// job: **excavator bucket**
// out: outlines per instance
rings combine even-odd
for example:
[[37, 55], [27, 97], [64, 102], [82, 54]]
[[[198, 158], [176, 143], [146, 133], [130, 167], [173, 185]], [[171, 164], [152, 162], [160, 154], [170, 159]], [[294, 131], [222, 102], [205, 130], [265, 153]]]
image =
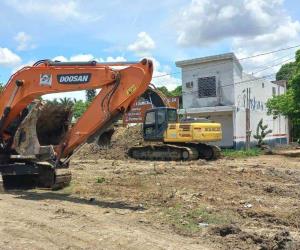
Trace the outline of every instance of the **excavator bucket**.
[[23, 187], [23, 184], [28, 185], [56, 189], [66, 186], [71, 182], [71, 172], [67, 169], [55, 168], [53, 163], [55, 154], [54, 147], [59, 144], [64, 137], [70, 125], [71, 111], [71, 107], [44, 103], [40, 101], [36, 101], [30, 105], [28, 114], [19, 126], [14, 138], [13, 147], [17, 154], [11, 156], [11, 159], [15, 161], [26, 162], [27, 173], [22, 174], [9, 171], [2, 175], [5, 188], [18, 187]]
[[71, 109], [70, 107], [66, 107], [62, 105], [47, 104], [37, 101], [31, 105], [30, 110], [28, 114], [19, 127], [15, 135], [13, 147], [18, 154], [22, 156], [29, 156], [34, 157], [38, 160], [49, 160], [54, 158], [54, 151], [53, 147], [59, 144], [64, 137], [70, 125]]

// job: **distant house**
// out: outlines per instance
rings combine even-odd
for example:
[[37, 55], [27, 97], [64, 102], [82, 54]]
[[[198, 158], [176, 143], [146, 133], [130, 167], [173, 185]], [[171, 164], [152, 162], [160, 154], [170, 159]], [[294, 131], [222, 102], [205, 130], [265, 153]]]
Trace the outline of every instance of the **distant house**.
[[253, 145], [257, 143], [253, 136], [255, 134], [258, 123], [262, 117], [264, 124], [267, 124], [269, 129], [272, 129], [272, 133], [267, 136], [266, 141], [273, 145], [277, 143], [283, 144], [288, 143], [288, 120], [281, 116], [275, 117], [267, 115], [266, 101], [274, 95], [279, 95], [285, 93], [287, 84], [283, 81], [273, 82], [263, 78], [257, 78], [251, 75], [244, 73], [241, 64], [233, 53], [228, 53], [219, 55], [212, 56], [176, 62], [176, 66], [181, 67], [182, 73], [183, 108], [178, 113], [191, 117], [207, 117], [212, 120], [221, 123], [223, 128], [223, 141], [219, 144], [223, 147], [243, 148], [247, 140], [247, 130], [252, 132], [248, 140]]

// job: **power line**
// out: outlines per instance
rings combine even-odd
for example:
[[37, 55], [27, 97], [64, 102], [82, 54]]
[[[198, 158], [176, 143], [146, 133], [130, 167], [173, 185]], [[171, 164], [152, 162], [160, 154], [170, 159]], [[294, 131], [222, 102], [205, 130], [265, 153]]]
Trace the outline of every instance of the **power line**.
[[282, 61], [278, 63], [265, 68], [257, 71], [252, 74], [257, 74], [258, 73], [269, 69], [282, 64], [287, 62], [295, 58], [294, 57], [294, 56], [286, 60]]
[[[240, 60], [245, 60], [258, 57], [261, 56], [267, 55], [275, 53], [282, 51], [283, 51], [295, 48], [300, 47], [300, 43], [299, 45], [292, 46], [276, 50], [271, 51], [258, 54], [242, 58], [238, 58], [237, 60], [242, 61]], [[180, 74], [181, 72], [182, 71], [177, 71], [179, 72], [167, 73], [162, 75], [151, 77], [154, 78], [159, 78], [167, 76], [175, 75], [176, 74]], [[202, 66], [198, 68], [194, 68], [190, 70], [185, 70], [185, 72], [192, 71], [194, 71], [196, 69], [203, 69], [213, 67], [211, 66], [208, 67]], [[220, 63], [215, 64], [212, 66], [222, 65], [220, 64], [225, 64], [228, 62], [222, 62]]]
[[[277, 58], [272, 61], [273, 63], [279, 61], [288, 57], [290, 57], [295, 54], [289, 54], [291, 53], [287, 54], [282, 57]], [[257, 70], [264, 68], [270, 64], [270, 62], [269, 62], [267, 63], [266, 63], [262, 65], [257, 66], [252, 70], [257, 69], [259, 69]]]
[[254, 55], [238, 59], [238, 60], [242, 61], [240, 60], [244, 60], [257, 57], [266, 55], [276, 53], [282, 51], [291, 49], [295, 48], [300, 47], [300, 44], [298, 45], [293, 46], [280, 49], [267, 52]]

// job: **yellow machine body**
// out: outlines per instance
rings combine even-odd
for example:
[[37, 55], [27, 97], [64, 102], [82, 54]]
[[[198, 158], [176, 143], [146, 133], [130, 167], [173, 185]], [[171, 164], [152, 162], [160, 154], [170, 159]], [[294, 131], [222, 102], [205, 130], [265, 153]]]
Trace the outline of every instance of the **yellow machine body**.
[[222, 141], [222, 131], [220, 123], [200, 123], [196, 122], [194, 123], [169, 123], [167, 128], [164, 134], [164, 142], [170, 143], [171, 142], [195, 142], [193, 143], [201, 142], [203, 143], [208, 142]]

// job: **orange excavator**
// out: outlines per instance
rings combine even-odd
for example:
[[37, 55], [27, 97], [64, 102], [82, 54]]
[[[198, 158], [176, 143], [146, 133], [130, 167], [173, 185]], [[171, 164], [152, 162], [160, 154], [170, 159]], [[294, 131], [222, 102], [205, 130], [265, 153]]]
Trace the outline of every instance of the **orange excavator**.
[[[61, 62], [46, 60], [39, 61], [32, 66], [23, 68], [12, 75], [5, 87], [0, 94], [0, 170], [5, 187], [20, 181], [25, 184], [34, 182], [38, 187], [59, 188], [68, 184], [72, 178], [68, 167], [70, 158], [83, 143], [104, 133], [110, 125], [132, 106], [136, 99], [146, 91], [152, 78], [153, 64], [151, 60], [144, 59], [139, 62], [128, 62], [98, 63], [94, 61], [86, 62]], [[39, 99], [42, 95], [56, 93], [89, 89], [102, 89], [75, 125], [71, 126], [70, 112], [65, 112], [61, 117], [61, 112], [51, 109]]]

